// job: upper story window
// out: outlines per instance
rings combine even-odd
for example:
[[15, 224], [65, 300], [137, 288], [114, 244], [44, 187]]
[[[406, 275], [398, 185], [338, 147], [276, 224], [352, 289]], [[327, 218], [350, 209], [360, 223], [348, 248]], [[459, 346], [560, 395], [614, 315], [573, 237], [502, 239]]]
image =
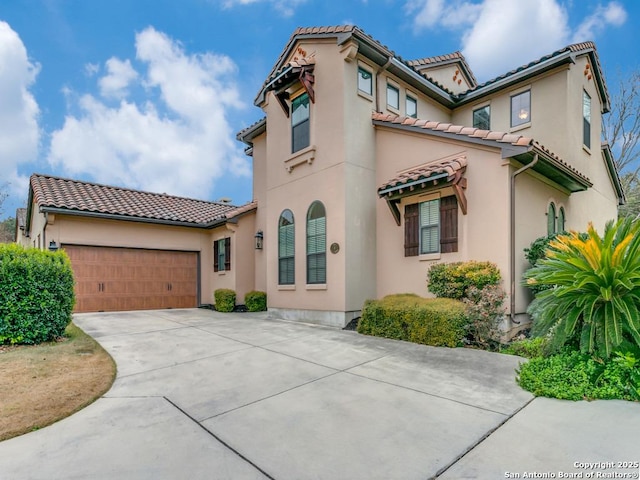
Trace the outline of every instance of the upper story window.
[[591, 98], [586, 91], [583, 91], [583, 143], [587, 148], [591, 148]]
[[490, 106], [486, 104], [486, 106], [473, 110], [473, 127], [478, 128], [484, 130], [490, 130]]
[[387, 84], [387, 106], [398, 111], [399, 107], [399, 89], [391, 84]]
[[282, 212], [279, 220], [278, 229], [278, 257], [279, 263], [278, 267], [279, 273], [279, 285], [292, 285], [295, 281], [295, 231], [294, 218], [293, 213], [287, 209]]
[[417, 100], [411, 96], [407, 95], [406, 98], [406, 116], [408, 117], [417, 118]]
[[526, 91], [511, 97], [511, 127], [515, 127], [531, 122], [531, 101], [530, 90]]
[[551, 202], [548, 207], [547, 218], [547, 234], [550, 235], [557, 233], [556, 224], [556, 208], [555, 203]]
[[214, 242], [214, 271], [227, 271], [231, 269], [231, 244], [230, 246], [231, 239], [228, 237], [221, 239]]
[[309, 96], [306, 92], [292, 99], [291, 108], [292, 144], [292, 154], [310, 145], [310, 107]]
[[307, 215], [307, 282], [309, 284], [322, 284], [326, 283], [326, 214], [324, 205], [318, 201], [314, 201], [309, 208]]
[[358, 67], [358, 88], [360, 91], [369, 95], [372, 95], [373, 92], [372, 87], [373, 86], [372, 73], [361, 67]]

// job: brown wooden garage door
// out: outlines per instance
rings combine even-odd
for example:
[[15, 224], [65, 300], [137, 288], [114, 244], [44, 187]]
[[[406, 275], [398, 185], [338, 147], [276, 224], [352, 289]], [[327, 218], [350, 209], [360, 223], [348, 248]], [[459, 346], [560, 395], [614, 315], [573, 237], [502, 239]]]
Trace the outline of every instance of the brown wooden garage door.
[[174, 308], [189, 308], [197, 306], [197, 252], [188, 252], [66, 245], [64, 249], [70, 257], [76, 281], [76, 312], [115, 311]]

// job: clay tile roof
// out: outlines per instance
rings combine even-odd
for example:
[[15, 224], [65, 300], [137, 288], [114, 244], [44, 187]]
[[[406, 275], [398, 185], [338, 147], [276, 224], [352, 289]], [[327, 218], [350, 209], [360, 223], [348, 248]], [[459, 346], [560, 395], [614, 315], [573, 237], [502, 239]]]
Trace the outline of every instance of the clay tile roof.
[[224, 221], [229, 213], [234, 212], [234, 217], [238, 210], [243, 208], [224, 203], [199, 200], [162, 194], [153, 193], [45, 175], [35, 174], [31, 176], [30, 182], [35, 201], [40, 208], [51, 208], [109, 216], [122, 217], [126, 219], [155, 221], [161, 223], [172, 223], [191, 224], [195, 226], [203, 226], [219, 220]]
[[482, 130], [471, 127], [465, 127], [439, 122], [427, 121], [425, 122], [412, 118], [406, 121], [406, 117], [402, 117], [395, 115], [374, 112], [372, 115], [372, 121], [380, 123], [386, 123], [394, 126], [399, 124], [403, 127], [409, 126], [415, 131], [429, 131], [447, 134], [453, 137], [458, 137], [464, 141], [466, 136], [470, 139], [478, 139], [486, 141], [495, 142], [499, 144], [509, 144], [520, 147], [531, 147], [547, 155], [559, 167], [572, 173], [572, 174], [588, 184], [591, 184], [590, 179], [563, 160], [556, 154], [551, 151], [538, 142], [531, 138], [519, 135], [487, 130]]
[[455, 158], [435, 161], [424, 164], [412, 169], [400, 173], [395, 177], [382, 184], [378, 189], [379, 193], [385, 190], [396, 187], [400, 187], [404, 185], [422, 180], [428, 181], [429, 177], [440, 174], [447, 174], [447, 181], [452, 180], [456, 172], [466, 169], [467, 164], [467, 160], [465, 156], [460, 156]]

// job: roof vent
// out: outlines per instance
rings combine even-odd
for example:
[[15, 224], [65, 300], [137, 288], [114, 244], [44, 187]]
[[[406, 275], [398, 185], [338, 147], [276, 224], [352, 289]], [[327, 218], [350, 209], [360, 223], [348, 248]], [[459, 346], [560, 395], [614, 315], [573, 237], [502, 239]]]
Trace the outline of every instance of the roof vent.
[[218, 200], [219, 203], [228, 204], [230, 204], [232, 200], [231, 198], [227, 197], [223, 197]]

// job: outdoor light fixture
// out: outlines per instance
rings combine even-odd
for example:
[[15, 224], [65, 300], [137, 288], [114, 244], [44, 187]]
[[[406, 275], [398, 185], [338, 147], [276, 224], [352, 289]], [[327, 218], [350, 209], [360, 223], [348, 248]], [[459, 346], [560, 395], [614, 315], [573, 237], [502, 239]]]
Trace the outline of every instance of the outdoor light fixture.
[[256, 234], [255, 235], [255, 250], [259, 250], [263, 249], [263, 234], [262, 230], [258, 230]]
[[54, 252], [56, 252], [59, 248], [55, 241], [53, 240], [49, 243], [49, 248], [48, 246], [49, 251]]

